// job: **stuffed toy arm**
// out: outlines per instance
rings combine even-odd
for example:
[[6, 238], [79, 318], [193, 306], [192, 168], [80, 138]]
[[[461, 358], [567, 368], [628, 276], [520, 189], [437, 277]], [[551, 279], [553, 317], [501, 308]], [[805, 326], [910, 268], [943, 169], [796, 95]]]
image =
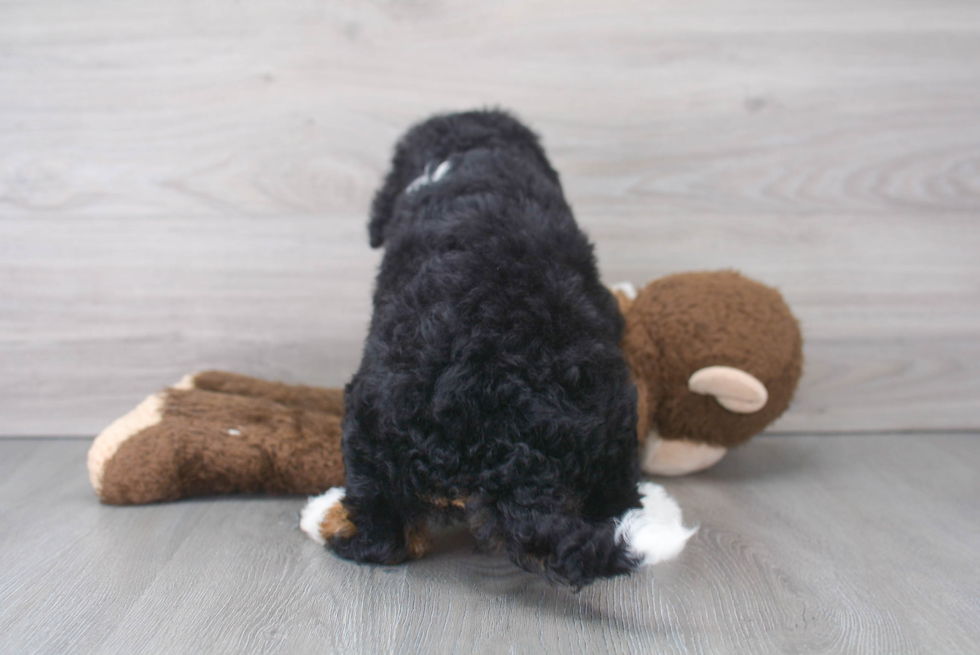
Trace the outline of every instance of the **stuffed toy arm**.
[[176, 385], [149, 396], [133, 410], [110, 425], [95, 439], [87, 457], [91, 484], [102, 502], [110, 504], [134, 504], [176, 500], [185, 497], [226, 493], [313, 494], [343, 483], [344, 475], [341, 448], [342, 391], [270, 382], [236, 374], [213, 371], [188, 375]]

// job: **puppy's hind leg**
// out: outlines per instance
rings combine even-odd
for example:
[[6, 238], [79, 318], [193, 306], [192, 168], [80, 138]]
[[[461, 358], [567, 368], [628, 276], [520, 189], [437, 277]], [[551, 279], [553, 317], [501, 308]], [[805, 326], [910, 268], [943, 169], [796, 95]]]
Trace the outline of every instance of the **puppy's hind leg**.
[[526, 570], [540, 573], [549, 581], [580, 588], [601, 577], [609, 577], [628, 573], [640, 567], [669, 559], [679, 554], [694, 531], [684, 527], [678, 506], [660, 487], [647, 483], [639, 488], [642, 507], [628, 509], [619, 516], [597, 519], [587, 518], [548, 502], [536, 502], [532, 505], [508, 501], [498, 501], [494, 509], [484, 508], [484, 533], [498, 535], [513, 562]]
[[348, 475], [348, 489], [334, 488], [319, 497], [311, 498], [301, 516], [300, 528], [317, 542], [326, 545], [340, 557], [363, 563], [394, 564], [423, 556], [428, 546], [428, 536], [420, 516], [406, 516], [398, 511], [396, 503], [376, 491], [374, 484]]
[[556, 508], [529, 506], [508, 502], [498, 502], [496, 506], [496, 523], [494, 531], [512, 561], [518, 566], [528, 571], [540, 574], [549, 582], [568, 585], [577, 589], [590, 583], [599, 577], [609, 577], [628, 573], [635, 568], [635, 562], [615, 542], [615, 525], [611, 522], [595, 523]]

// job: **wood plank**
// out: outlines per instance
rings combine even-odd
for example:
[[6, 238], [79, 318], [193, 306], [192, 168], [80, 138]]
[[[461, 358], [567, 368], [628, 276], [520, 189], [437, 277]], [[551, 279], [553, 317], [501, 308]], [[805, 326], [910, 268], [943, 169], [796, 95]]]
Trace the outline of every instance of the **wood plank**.
[[[7, 364], [0, 378], [0, 435], [93, 435], [150, 393], [191, 371], [216, 367], [274, 379], [334, 386], [344, 385], [357, 366], [370, 313], [369, 296], [378, 253], [367, 248], [363, 218], [351, 215], [324, 217], [152, 218], [107, 218], [65, 222], [60, 216], [0, 221], [0, 357]], [[633, 211], [582, 220], [599, 246], [600, 261], [609, 283], [625, 279], [640, 283], [674, 271], [732, 266], [781, 289], [804, 325], [807, 367], [795, 404], [773, 430], [794, 432], [908, 429], [966, 429], [980, 426], [980, 287], [980, 264], [973, 244], [980, 243], [980, 224], [968, 215], [932, 219], [822, 216], [804, 220], [773, 216], [735, 222], [728, 216], [699, 215], [678, 219], [650, 219]]]
[[544, 134], [576, 205], [588, 200], [598, 210], [624, 200], [652, 211], [817, 212], [973, 211], [980, 207], [976, 160], [980, 139], [975, 113], [980, 101], [980, 10], [960, 2], [906, 3], [821, 3], [819, 12], [801, 3], [636, 2], [608, 7], [603, 3], [456, 3], [436, 10], [410, 6], [340, 6], [209, 3], [207, 11], [190, 2], [118, 7], [112, 2], [86, 4], [86, 10], [53, 1], [0, 5], [0, 41], [7, 45], [0, 63], [0, 118], [0, 208], [16, 216], [55, 209], [67, 215], [275, 215], [364, 209], [388, 158], [391, 143], [409, 123], [436, 110], [494, 104], [516, 108]]
[[0, 440], [0, 629], [0, 650], [7, 652], [357, 652], [482, 652], [739, 653], [806, 652], [971, 653], [980, 648], [980, 575], [972, 564], [980, 545], [980, 510], [976, 503], [980, 440], [977, 434], [760, 437], [734, 452], [709, 472], [665, 483], [700, 530], [680, 559], [627, 578], [599, 582], [578, 594], [550, 587], [499, 557], [472, 553], [472, 540], [459, 530], [443, 534], [432, 557], [393, 568], [360, 566], [336, 559], [303, 536], [295, 526], [302, 498], [220, 498], [129, 508], [99, 506], [90, 490], [84, 470], [85, 440]]

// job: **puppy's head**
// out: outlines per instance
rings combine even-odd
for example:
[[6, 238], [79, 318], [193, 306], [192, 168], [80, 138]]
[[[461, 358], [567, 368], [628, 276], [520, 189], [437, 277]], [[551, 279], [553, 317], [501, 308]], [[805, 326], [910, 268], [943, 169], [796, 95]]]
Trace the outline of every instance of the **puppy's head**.
[[434, 116], [410, 128], [396, 145], [390, 170], [373, 200], [369, 225], [370, 247], [377, 248], [384, 244], [386, 230], [393, 216], [397, 199], [417, 180], [427, 174], [434, 175], [440, 164], [448, 160], [452, 155], [478, 148], [505, 148], [516, 150], [533, 162], [556, 183], [560, 184], [558, 175], [550, 165], [536, 135], [509, 113], [499, 110], [480, 110]]

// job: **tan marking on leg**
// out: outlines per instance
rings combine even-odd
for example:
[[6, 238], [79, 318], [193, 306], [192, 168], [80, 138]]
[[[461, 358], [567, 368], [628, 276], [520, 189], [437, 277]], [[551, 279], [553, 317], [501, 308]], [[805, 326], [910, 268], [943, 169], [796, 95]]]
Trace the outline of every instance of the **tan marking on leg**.
[[324, 516], [320, 524], [320, 533], [324, 540], [327, 540], [334, 536], [345, 538], [351, 537], [357, 533], [356, 527], [349, 519], [346, 510], [342, 504], [338, 502], [330, 508]]
[[427, 530], [424, 526], [406, 527], [406, 545], [410, 559], [419, 559], [423, 557], [427, 554], [430, 544], [430, 537]]
[[466, 498], [458, 498], [451, 500], [447, 497], [423, 497], [423, 501], [431, 504], [438, 509], [443, 510], [453, 507], [460, 509], [465, 509]]

